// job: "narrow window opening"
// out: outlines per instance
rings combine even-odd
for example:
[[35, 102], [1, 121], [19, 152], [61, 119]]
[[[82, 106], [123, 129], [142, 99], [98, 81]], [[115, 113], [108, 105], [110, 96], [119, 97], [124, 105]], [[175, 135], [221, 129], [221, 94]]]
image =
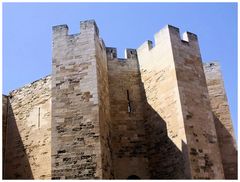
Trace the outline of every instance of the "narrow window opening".
[[129, 90], [127, 90], [127, 94], [128, 106], [128, 113], [131, 113], [132, 112], [131, 103], [129, 95]]
[[40, 128], [40, 108], [39, 106], [38, 115], [38, 128]]

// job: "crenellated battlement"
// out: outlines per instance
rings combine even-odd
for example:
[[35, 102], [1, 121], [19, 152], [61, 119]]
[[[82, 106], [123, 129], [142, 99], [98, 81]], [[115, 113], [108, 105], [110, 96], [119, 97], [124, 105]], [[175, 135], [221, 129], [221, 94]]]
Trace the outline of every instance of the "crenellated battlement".
[[117, 57], [117, 49], [113, 47], [106, 47], [106, 50], [107, 58], [112, 59], [118, 58]]
[[196, 41], [197, 43], [198, 39], [198, 38], [196, 34], [192, 33], [187, 31], [188, 32], [184, 32], [183, 34], [183, 38], [182, 41], [185, 41], [189, 43], [191, 42], [195, 42]]
[[144, 51], [148, 51], [152, 49], [153, 47], [153, 42], [149, 40], [148, 40], [144, 42], [137, 50], [141, 52]]
[[127, 48], [126, 50], [125, 48], [125, 59], [137, 59], [137, 53], [136, 49]]
[[80, 21], [80, 33], [75, 34], [71, 34], [69, 35], [68, 33], [69, 29], [68, 25], [65, 24], [53, 26], [52, 29], [53, 34], [53, 38], [56, 38], [64, 36], [72, 36], [70, 37], [75, 36], [81, 34], [91, 33], [95, 33], [98, 37], [99, 35], [99, 30], [97, 25], [95, 21], [93, 20], [89, 20], [85, 21]]
[[80, 33], [85, 33], [90, 31], [94, 31], [92, 32], [96, 33], [96, 35], [99, 35], [99, 30], [97, 25], [95, 21], [93, 20], [89, 20], [85, 21], [80, 21]]
[[[182, 34], [182, 35], [181, 37], [179, 28], [176, 27], [171, 25], [166, 25], [162, 30], [161, 28], [160, 32], [165, 30], [165, 32], [169, 33], [169, 34], [171, 38], [176, 38], [174, 39], [183, 43], [187, 43], [192, 44], [190, 43], [194, 42], [198, 41], [197, 35], [193, 33], [187, 31]], [[162, 35], [157, 33], [155, 35], [155, 41], [157, 42], [159, 34], [160, 35]]]
[[[177, 44], [190, 47], [198, 47], [198, 38], [196, 34], [189, 32], [188, 31], [183, 33], [182, 38], [181, 37], [180, 33], [179, 28], [175, 27], [171, 25], [167, 25], [154, 35], [154, 38], [155, 46], [157, 46], [161, 44], [167, 43], [167, 42], [172, 44], [173, 45]], [[148, 40], [149, 41], [145, 41], [138, 49], [138, 52], [147, 52], [153, 49], [154, 48], [153, 43], [152, 41]]]
[[126, 48], [125, 50], [125, 54], [124, 58], [118, 58], [117, 52], [117, 48], [111, 47], [106, 47], [106, 50], [107, 58], [111, 60], [116, 59], [120, 61], [123, 61], [129, 59], [137, 59], [137, 51], [136, 49]]
[[65, 24], [61, 24], [63, 25], [57, 25], [52, 27], [52, 30], [54, 34], [59, 33], [67, 35], [68, 33], [68, 29], [69, 29], [67, 25]]

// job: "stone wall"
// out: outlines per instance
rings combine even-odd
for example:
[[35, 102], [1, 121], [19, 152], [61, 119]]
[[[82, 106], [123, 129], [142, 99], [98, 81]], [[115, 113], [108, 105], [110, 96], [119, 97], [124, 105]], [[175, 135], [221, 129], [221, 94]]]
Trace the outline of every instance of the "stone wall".
[[172, 51], [168, 26], [167, 26], [155, 35], [155, 47], [152, 46], [152, 42], [150, 41], [145, 42], [142, 46], [137, 49], [142, 82], [146, 96], [146, 102], [147, 100], [145, 111], [147, 120], [146, 125], [148, 139], [149, 161], [149, 166], [150, 178], [157, 179], [181, 179], [190, 178], [190, 171], [188, 162], [188, 156], [185, 149], [186, 143], [186, 139], [180, 100], [175, 68]]
[[111, 122], [110, 115], [110, 109], [109, 92], [108, 73], [107, 66], [107, 62], [106, 49], [103, 41], [96, 37], [96, 58], [97, 74], [98, 84], [99, 106], [99, 112], [100, 134], [101, 150], [102, 164], [102, 178], [105, 179], [110, 179], [114, 178], [112, 163], [112, 158], [111, 137], [111, 130], [110, 126]]
[[237, 148], [235, 140], [234, 132], [229, 108], [227, 98], [224, 87], [224, 85], [219, 64], [215, 62], [211, 62], [213, 63], [208, 63], [204, 64], [204, 68], [210, 99], [212, 110], [214, 117], [215, 124], [221, 155], [223, 165], [224, 173], [226, 179], [237, 179]]
[[50, 135], [51, 125], [51, 78], [48, 76], [14, 91], [10, 92], [9, 99], [6, 139], [6, 146], [5, 165], [5, 170], [4, 179], [51, 179], [51, 139]]
[[[101, 66], [98, 62], [102, 60], [101, 53], [96, 50], [96, 47], [99, 42], [98, 29], [94, 21], [85, 21], [80, 23], [81, 34], [68, 35], [68, 29], [67, 25], [62, 25], [53, 27], [53, 74], [52, 89], [53, 103], [52, 134], [52, 141], [55, 145], [52, 145], [52, 179], [96, 179], [103, 178], [103, 169], [109, 173], [109, 169], [105, 169], [108, 164], [103, 164], [103, 162], [109, 163], [107, 158], [111, 155], [106, 156], [107, 151], [103, 148], [107, 145], [101, 139], [105, 139], [108, 134], [100, 134], [100, 130], [107, 131], [107, 125], [109, 118], [104, 118], [106, 114], [104, 110], [100, 110], [100, 106], [107, 106], [102, 101], [106, 95], [99, 95], [105, 90], [98, 90], [107, 84], [106, 73], [103, 73], [105, 65]], [[98, 83], [101, 78], [105, 79]], [[103, 149], [106, 153], [102, 153]], [[105, 175], [110, 177], [110, 174]], [[98, 85], [102, 83], [104, 85]]]
[[143, 95], [141, 88], [141, 84], [140, 73], [138, 68], [138, 64], [136, 50], [132, 49], [126, 49], [126, 59], [121, 59], [117, 58], [117, 50], [114, 48], [107, 48], [109, 86], [111, 121], [111, 142], [114, 175], [115, 179], [126, 179], [133, 175], [137, 176], [142, 179], [149, 179], [148, 168], [148, 162], [147, 147], [145, 129], [145, 121], [143, 116], [144, 110], [144, 102]]
[[197, 36], [189, 32], [185, 33], [182, 41], [179, 34], [179, 29], [169, 25], [155, 35], [155, 47], [150, 40], [137, 49], [126, 49], [124, 60], [117, 57], [117, 52], [116, 48], [105, 47], [104, 43], [99, 36], [98, 28], [94, 20], [80, 22], [81, 33], [68, 36], [68, 25], [61, 25], [53, 27], [53, 41], [52, 78], [48, 76], [14, 91], [8, 96], [3, 96], [3, 173], [4, 179], [130, 179], [136, 178], [145, 179], [222, 179], [237, 179], [237, 153], [230, 113], [218, 63], [206, 64], [204, 72], [198, 44]]
[[182, 114], [183, 116], [187, 142], [188, 154], [190, 160], [191, 176], [195, 179], [224, 179], [223, 169], [222, 164], [215, 126], [211, 109], [205, 77], [197, 37], [194, 33], [187, 32], [183, 34], [183, 40], [180, 39], [179, 29], [171, 26], [169, 26], [170, 40], [171, 40], [173, 55], [176, 72], [181, 105]]
[[5, 177], [4, 178], [5, 172], [5, 160], [4, 162], [5, 158], [6, 152], [5, 153], [6, 149], [6, 142], [7, 126], [7, 122], [8, 110], [9, 100], [8, 96], [4, 95], [2, 95], [2, 165], [3, 163], [2, 168], [3, 180]]

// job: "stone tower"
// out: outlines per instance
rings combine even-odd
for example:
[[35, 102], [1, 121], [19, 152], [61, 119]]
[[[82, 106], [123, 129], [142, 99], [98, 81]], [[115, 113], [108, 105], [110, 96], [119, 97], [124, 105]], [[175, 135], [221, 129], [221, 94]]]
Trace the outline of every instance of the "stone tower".
[[228, 104], [223, 81], [220, 69], [220, 65], [216, 62], [212, 62], [204, 65], [204, 69], [206, 77], [210, 100], [217, 134], [219, 145], [222, 161], [224, 173], [226, 179], [236, 179], [237, 175], [237, 149], [231, 118]]
[[68, 35], [68, 25], [53, 26], [52, 65], [52, 75], [46, 77], [13, 91], [7, 96], [3, 96], [3, 167], [4, 179], [237, 179], [237, 155], [236, 144], [228, 104], [219, 66], [216, 62], [203, 64], [201, 57], [197, 36], [189, 32], [184, 33], [182, 41], [178, 28], [168, 25], [155, 35], [155, 47], [151, 41], [147, 41], [137, 49], [125, 49], [125, 58], [118, 58], [117, 49], [113, 47], [106, 47], [103, 41], [99, 36], [99, 30], [94, 20], [80, 21], [80, 34]]
[[109, 144], [110, 143], [109, 128], [110, 115], [109, 108], [109, 102], [107, 68], [107, 60], [104, 43], [99, 37], [98, 29], [94, 21], [85, 21], [80, 23], [81, 33], [73, 35], [68, 35], [68, 29], [67, 25], [62, 25], [53, 27], [53, 54], [52, 77], [52, 168], [52, 179], [84, 179], [91, 178], [95, 179], [106, 178], [112, 178], [111, 156]]
[[[147, 99], [147, 104], [150, 105], [161, 118], [167, 129], [167, 135], [176, 149], [174, 151], [172, 147], [168, 147], [169, 143], [165, 144], [167, 150], [162, 152], [158, 152], [166, 149], [161, 149], [150, 147], [150, 154], [152, 154], [149, 160], [150, 171], [155, 178], [162, 174], [167, 175], [175, 175], [176, 178], [192, 178], [196, 179], [207, 178], [212, 179], [216, 178], [221, 180], [224, 176], [220, 153], [217, 140], [217, 136], [211, 109], [208, 93], [197, 37], [195, 34], [188, 32], [184, 33], [184, 40], [181, 40], [178, 28], [168, 25], [155, 35], [155, 48], [150, 41], [145, 42], [138, 50], [138, 56], [142, 80]], [[161, 140], [167, 136], [162, 137], [160, 122], [149, 112], [149, 119], [148, 123], [150, 130], [149, 136], [152, 138], [152, 146], [162, 144]], [[158, 126], [160, 131], [152, 132], [150, 131]]]

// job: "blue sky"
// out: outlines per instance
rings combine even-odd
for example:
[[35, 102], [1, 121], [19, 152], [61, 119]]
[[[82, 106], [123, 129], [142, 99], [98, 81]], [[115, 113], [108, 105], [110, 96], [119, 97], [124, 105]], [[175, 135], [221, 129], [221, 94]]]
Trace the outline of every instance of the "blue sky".
[[6, 94], [10, 91], [38, 79], [51, 73], [51, 45], [52, 25], [67, 24], [69, 27], [70, 34], [79, 32], [79, 21], [89, 19], [95, 19], [100, 30], [100, 35], [104, 39], [106, 46], [113, 47], [117, 47], [119, 57], [123, 57], [125, 48], [137, 48], [147, 39], [153, 40], [153, 35], [168, 23], [180, 28], [181, 34], [185, 31], [193, 32], [198, 35], [203, 62], [215, 60], [219, 61], [221, 66], [228, 98], [230, 106], [231, 114], [234, 124], [235, 133], [237, 136], [237, 3], [3, 3], [3, 93]]

